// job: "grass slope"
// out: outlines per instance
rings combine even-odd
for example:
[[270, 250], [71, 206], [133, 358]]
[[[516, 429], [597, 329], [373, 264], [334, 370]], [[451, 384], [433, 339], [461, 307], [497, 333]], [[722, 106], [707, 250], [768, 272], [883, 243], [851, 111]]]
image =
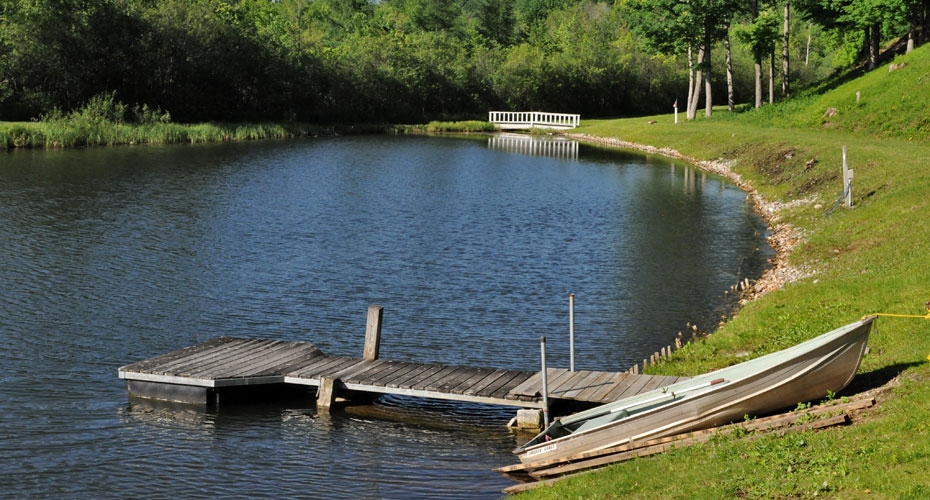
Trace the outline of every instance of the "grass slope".
[[[926, 223], [930, 209], [930, 47], [924, 47], [894, 61], [905, 66], [890, 72], [886, 66], [824, 94], [737, 115], [718, 113], [713, 117], [674, 125], [671, 116], [582, 122], [581, 133], [672, 149], [697, 160], [723, 160], [764, 199], [782, 203], [777, 222], [792, 226], [799, 237], [788, 264], [812, 274], [748, 303], [709, 337], [675, 352], [672, 360], [652, 370], [653, 374], [697, 374], [777, 350], [874, 312], [926, 315], [930, 291], [930, 224]], [[879, 318], [859, 374], [845, 394], [884, 387], [879, 405], [862, 421], [853, 426], [781, 437], [723, 438], [701, 446], [628, 462], [560, 482], [525, 495], [535, 498], [930, 498], [930, 362], [930, 323], [925, 319]], [[849, 165], [854, 171], [854, 208], [827, 213], [841, 193], [841, 150], [848, 147]], [[836, 115], [824, 117], [828, 108], [836, 108]]]

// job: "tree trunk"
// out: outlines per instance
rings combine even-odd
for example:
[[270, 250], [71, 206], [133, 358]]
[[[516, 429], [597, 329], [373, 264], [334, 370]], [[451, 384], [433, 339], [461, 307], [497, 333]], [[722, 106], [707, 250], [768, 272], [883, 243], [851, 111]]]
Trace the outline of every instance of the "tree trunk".
[[790, 90], [789, 81], [789, 56], [790, 52], [789, 47], [789, 32], [790, 10], [790, 2], [786, 0], [784, 7], [783, 43], [782, 58], [782, 92], [785, 97], [789, 96]]
[[876, 25], [865, 27], [865, 49], [867, 56], [867, 70], [873, 70], [877, 67], [878, 57], [878, 44], [875, 39], [876, 37]]
[[727, 33], [724, 40], [726, 59], [727, 92], [728, 96], [728, 108], [731, 112], [735, 110], [735, 103], [733, 79], [732, 64], [731, 52], [729, 32], [729, 22], [727, 28]]
[[[754, 104], [756, 109], [760, 108], [762, 104], [762, 71], [761, 60], [754, 55], [755, 79], [755, 99]], [[754, 24], [758, 17], [758, 0], [752, 0], [750, 5], [752, 21]]]
[[[703, 64], [699, 63], [696, 70], [692, 89], [689, 93], [691, 94], [691, 99], [688, 105], [687, 119], [691, 120], [696, 118], [696, 112], [701, 93], [701, 86], [703, 78]], [[703, 47], [699, 49], [697, 60], [703, 62], [705, 49]]]
[[774, 51], [770, 54], [769, 75], [769, 103], [773, 104], [774, 102], [775, 89], [774, 91], [775, 84], [775, 76], [774, 78], [775, 70], [775, 53]]
[[759, 109], [762, 105], [762, 80], [763, 72], [761, 63], [757, 62], [754, 64], [755, 72], [755, 108]]
[[685, 113], [689, 120], [694, 118], [691, 114], [691, 101], [694, 97], [694, 54], [690, 42], [688, 45], [688, 99], [685, 103]]
[[703, 55], [705, 60], [703, 67], [705, 87], [705, 117], [712, 117], [712, 82], [711, 59], [711, 44], [709, 40], [704, 43]]

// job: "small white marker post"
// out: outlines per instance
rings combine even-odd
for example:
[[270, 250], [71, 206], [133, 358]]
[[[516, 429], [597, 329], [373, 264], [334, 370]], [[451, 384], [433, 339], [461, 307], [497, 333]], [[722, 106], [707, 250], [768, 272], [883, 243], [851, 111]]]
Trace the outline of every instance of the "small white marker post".
[[673, 105], [674, 111], [674, 123], [677, 124], [678, 122], [678, 115], [677, 98]]
[[852, 208], [852, 180], [854, 176], [853, 170], [848, 168], [847, 151], [845, 144], [842, 148], [843, 170], [843, 191], [845, 194], [845, 199], [844, 201], [847, 208]]

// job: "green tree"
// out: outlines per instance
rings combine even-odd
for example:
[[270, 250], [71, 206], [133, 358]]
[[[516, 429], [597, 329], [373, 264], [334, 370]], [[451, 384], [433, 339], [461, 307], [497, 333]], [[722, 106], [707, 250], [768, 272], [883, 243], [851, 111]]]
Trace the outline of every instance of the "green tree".
[[[705, 115], [712, 116], [712, 75], [711, 50], [714, 44], [725, 39], [730, 21], [738, 6], [736, 0], [630, 0], [630, 4], [637, 16], [637, 29], [657, 51], [669, 54], [680, 54], [687, 51], [693, 72], [689, 80], [688, 107], [687, 116], [690, 120], [695, 118], [703, 84], [705, 96]], [[697, 62], [692, 64], [692, 55], [697, 52]]]
[[753, 60], [754, 66], [755, 95], [754, 106], [758, 109], [762, 104], [762, 62], [770, 58], [774, 47], [779, 35], [779, 17], [771, 8], [758, 12], [758, 3], [754, 0], [751, 15], [753, 20], [734, 29], [737, 40], [747, 45]]
[[512, 42], [514, 35], [515, 13], [513, 0], [477, 0], [474, 7], [478, 33], [487, 39], [503, 46], [509, 46]]

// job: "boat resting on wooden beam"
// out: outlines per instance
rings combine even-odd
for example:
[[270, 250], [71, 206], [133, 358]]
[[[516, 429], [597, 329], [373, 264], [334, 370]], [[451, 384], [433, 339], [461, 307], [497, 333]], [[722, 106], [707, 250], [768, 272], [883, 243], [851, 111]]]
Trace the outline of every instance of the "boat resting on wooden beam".
[[628, 443], [674, 435], [724, 424], [743, 419], [746, 415], [760, 415], [826, 397], [828, 393], [840, 391], [848, 385], [858, 370], [875, 317], [871, 316], [834, 330], [792, 347], [751, 360], [559, 419], [534, 438], [514, 451], [522, 463], [550, 460]]

